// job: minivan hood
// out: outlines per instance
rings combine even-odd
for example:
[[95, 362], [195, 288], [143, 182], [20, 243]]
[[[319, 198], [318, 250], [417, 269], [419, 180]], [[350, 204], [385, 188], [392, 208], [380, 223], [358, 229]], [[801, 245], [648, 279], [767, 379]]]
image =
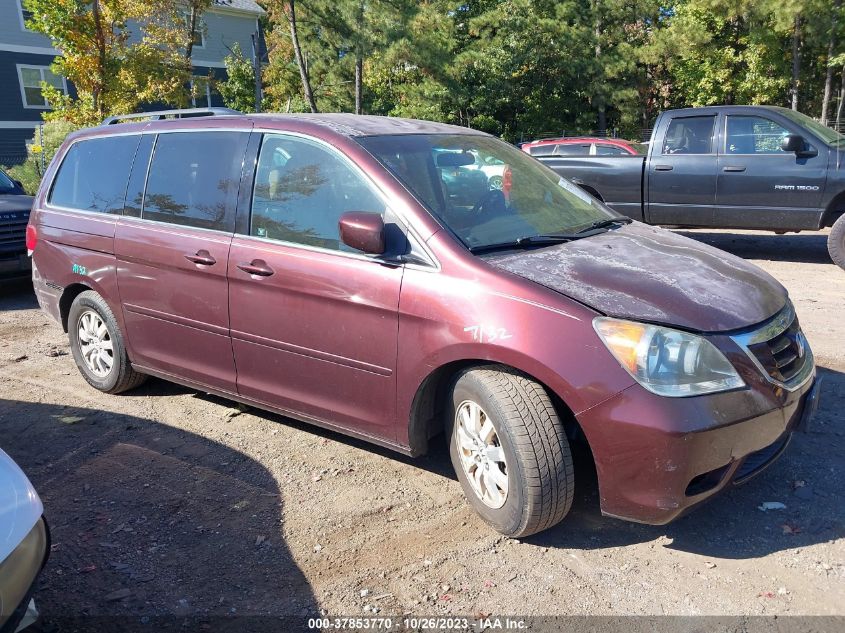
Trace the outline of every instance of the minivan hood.
[[787, 300], [786, 289], [767, 273], [740, 258], [672, 232], [638, 223], [633, 223], [595, 236], [536, 250], [500, 252], [483, 256], [488, 263], [559, 292], [610, 316], [662, 324], [703, 332], [727, 331], [746, 327], [765, 321], [784, 307]]
[[0, 563], [4, 560], [14, 551], [24, 538], [31, 530], [43, 513], [43, 506], [35, 490], [23, 472], [7, 454], [0, 449]]
[[34, 198], [29, 196], [14, 194], [0, 194], [0, 214], [25, 212], [29, 212], [32, 206]]

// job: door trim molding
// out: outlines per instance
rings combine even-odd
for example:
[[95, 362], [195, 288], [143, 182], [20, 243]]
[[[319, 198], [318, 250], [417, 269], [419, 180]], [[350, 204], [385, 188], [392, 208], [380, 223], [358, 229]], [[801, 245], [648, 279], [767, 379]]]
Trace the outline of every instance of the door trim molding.
[[390, 377], [394, 374], [391, 369], [321, 351], [263, 337], [249, 333], [231, 330], [231, 338], [235, 340], [278, 350], [318, 360], [348, 367], [358, 370], [379, 375], [385, 377]]

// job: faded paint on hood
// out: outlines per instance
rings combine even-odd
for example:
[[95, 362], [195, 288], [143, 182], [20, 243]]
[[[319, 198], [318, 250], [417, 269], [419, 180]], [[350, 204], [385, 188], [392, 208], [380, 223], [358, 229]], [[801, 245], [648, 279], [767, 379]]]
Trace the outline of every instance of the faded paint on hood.
[[663, 324], [703, 332], [734, 330], [762, 322], [783, 308], [787, 300], [787, 292], [781, 284], [762, 270], [740, 258], [672, 232], [638, 223], [633, 223], [598, 235], [563, 244], [531, 250], [489, 254], [483, 257], [488, 263], [557, 291], [610, 316]]

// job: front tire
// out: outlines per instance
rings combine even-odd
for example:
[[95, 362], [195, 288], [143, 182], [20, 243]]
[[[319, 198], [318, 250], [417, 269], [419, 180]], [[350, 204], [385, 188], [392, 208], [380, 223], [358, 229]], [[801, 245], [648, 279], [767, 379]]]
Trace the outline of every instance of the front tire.
[[570, 448], [560, 419], [545, 389], [536, 382], [510, 368], [498, 364], [463, 371], [456, 379], [452, 392], [449, 420], [449, 437], [450, 457], [467, 499], [481, 517], [499, 532], [511, 537], [522, 537], [542, 531], [560, 522], [570, 509], [574, 495], [574, 470]]
[[147, 376], [133, 370], [126, 351], [123, 337], [113, 313], [103, 298], [96, 292], [89, 290], [81, 293], [75, 298], [70, 308], [68, 318], [68, 331], [71, 350], [76, 364], [86, 381], [95, 388], [103, 392], [114, 394], [132, 389], [143, 383]]
[[836, 264], [841, 268], [845, 270], [845, 213], [842, 214], [832, 226], [828, 239], [828, 250], [832, 260]]

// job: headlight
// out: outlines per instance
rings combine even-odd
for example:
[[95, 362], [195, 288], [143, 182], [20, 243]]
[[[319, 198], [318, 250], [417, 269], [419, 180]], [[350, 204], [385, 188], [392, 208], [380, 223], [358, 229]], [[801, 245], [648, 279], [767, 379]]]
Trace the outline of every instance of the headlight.
[[661, 396], [679, 397], [718, 392], [743, 387], [745, 384], [727, 358], [710, 342], [703, 337], [668, 328], [612, 318], [598, 317], [593, 320], [594, 328], [603, 342], [620, 363], [638, 383], [650, 391]]

